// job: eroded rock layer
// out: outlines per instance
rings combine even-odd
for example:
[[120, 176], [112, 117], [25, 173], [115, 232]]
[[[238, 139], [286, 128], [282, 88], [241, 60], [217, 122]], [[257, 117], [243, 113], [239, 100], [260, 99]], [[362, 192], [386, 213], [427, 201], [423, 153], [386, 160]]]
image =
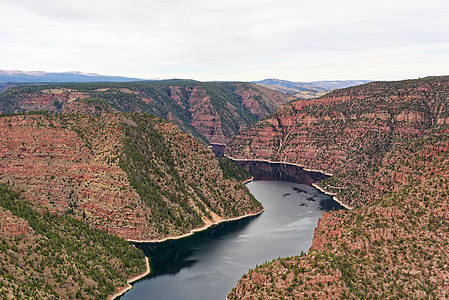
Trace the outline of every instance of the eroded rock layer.
[[[362, 298], [379, 299], [393, 298], [408, 299], [433, 298], [445, 299], [449, 297], [449, 256], [447, 249], [449, 242], [449, 145], [449, 130], [447, 126], [448, 77], [390, 83], [377, 83], [335, 92], [313, 104], [316, 112], [310, 114], [310, 107], [306, 104], [297, 110], [291, 110], [293, 117], [301, 115], [325, 117], [334, 114], [351, 115], [357, 111], [361, 112], [350, 127], [347, 121], [341, 123], [339, 128], [329, 127], [331, 139], [328, 144], [318, 148], [319, 135], [313, 132], [321, 121], [313, 122], [306, 126], [302, 123], [288, 127], [271, 127], [287, 129], [278, 136], [302, 136], [304, 144], [313, 146], [316, 152], [322, 149], [337, 149], [343, 153], [339, 160], [327, 162], [325, 158], [297, 153], [298, 157], [295, 161], [315, 168], [329, 168], [336, 175], [318, 183], [322, 187], [336, 194], [340, 200], [355, 207], [351, 210], [324, 213], [316, 228], [312, 247], [308, 253], [300, 256], [281, 259], [259, 266], [242, 277], [237, 286], [229, 295], [229, 299], [290, 299], [307, 298], [330, 299], [358, 299]], [[268, 153], [274, 143], [269, 142], [262, 153], [263, 146], [249, 142], [247, 146], [254, 150], [253, 155]], [[239, 153], [243, 156], [249, 156], [250, 151], [243, 147]], [[279, 118], [279, 124], [289, 119], [286, 114]], [[267, 132], [269, 126], [259, 126], [260, 132]], [[335, 109], [344, 104], [347, 109], [343, 112]], [[303, 132], [295, 135], [294, 128], [303, 128]], [[291, 149], [288, 141], [282, 149]], [[345, 94], [349, 96], [344, 99], [338, 98]], [[274, 116], [280, 116], [284, 108]], [[236, 139], [246, 139], [242, 136]]]
[[202, 142], [207, 143], [225, 143], [236, 134], [251, 125], [258, 120], [268, 116], [283, 104], [296, 98], [250, 83], [206, 83], [194, 81], [173, 80], [173, 81], [138, 82], [130, 83], [91, 83], [26, 86], [11, 88], [0, 94], [0, 113], [13, 113], [44, 110], [52, 112], [79, 112], [93, 114], [106, 111], [139, 112], [151, 113], [174, 123], [182, 130], [189, 133]]
[[437, 77], [428, 79], [393, 82], [376, 82], [350, 88], [334, 91], [321, 98], [312, 100], [297, 100], [284, 105], [272, 116], [257, 123], [234, 138], [227, 149], [228, 155], [235, 158], [262, 159], [295, 163], [304, 165], [309, 169], [321, 170], [335, 174], [354, 170], [363, 165], [371, 165], [379, 162], [382, 156], [394, 146], [399, 145], [418, 137], [434, 126], [449, 123], [448, 103], [449, 89], [449, 77]]
[[139, 114], [105, 114], [94, 117], [83, 115], [39, 115], [0, 116], [0, 180], [24, 190], [24, 194], [37, 208], [54, 213], [67, 213], [84, 220], [98, 228], [127, 239], [140, 240], [153, 240], [187, 233], [191, 230], [222, 220], [262, 211], [261, 206], [238, 180], [224, 177], [218, 162], [211, 151], [171, 124], [158, 118]]

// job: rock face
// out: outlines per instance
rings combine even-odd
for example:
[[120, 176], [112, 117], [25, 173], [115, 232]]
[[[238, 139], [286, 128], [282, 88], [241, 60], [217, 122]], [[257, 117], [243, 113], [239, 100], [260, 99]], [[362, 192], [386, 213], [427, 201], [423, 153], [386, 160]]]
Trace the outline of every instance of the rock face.
[[223, 177], [223, 173], [211, 150], [200, 144], [168, 122], [146, 115], [133, 114], [125, 115], [118, 113], [93, 117], [85, 115], [29, 115], [0, 117], [0, 180], [24, 190], [24, 195], [39, 209], [44, 209], [54, 213], [65, 213], [84, 220], [98, 228], [127, 239], [140, 240], [152, 240], [184, 234], [195, 228], [225, 219], [262, 211], [262, 207], [249, 193], [243, 185], [234, 179]]
[[13, 237], [19, 235], [25, 235], [33, 232], [33, 231], [26, 220], [14, 216], [11, 212], [0, 207], [0, 232], [2, 232], [2, 236], [11, 236]]
[[268, 116], [283, 104], [296, 97], [285, 95], [251, 83], [207, 83], [177, 80], [173, 81], [139, 82], [129, 83], [94, 83], [27, 86], [11, 88], [0, 94], [0, 113], [15, 113], [27, 111], [47, 110], [51, 112], [79, 112], [93, 114], [106, 111], [139, 112], [151, 113], [174, 123], [182, 130], [189, 133], [202, 142], [207, 143], [225, 143], [236, 134], [251, 125], [258, 120]]
[[[312, 246], [307, 255], [282, 259], [258, 267], [242, 277], [237, 286], [229, 295], [229, 299], [266, 299], [314, 297], [319, 299], [364, 298], [436, 298], [445, 299], [449, 297], [449, 255], [446, 248], [449, 243], [448, 225], [449, 191], [449, 130], [444, 121], [447, 117], [447, 78], [429, 78], [421, 80], [392, 83], [375, 83], [364, 86], [365, 93], [362, 99], [377, 104], [371, 106], [371, 112], [365, 111], [354, 121], [357, 126], [348, 126], [348, 122], [341, 124], [340, 140], [334, 138], [329, 142], [334, 148], [337, 144], [343, 153], [347, 153], [340, 164], [335, 162], [331, 165], [336, 176], [318, 182], [320, 186], [337, 194], [338, 199], [357, 207], [353, 210], [324, 213], [316, 228]], [[376, 132], [386, 125], [385, 120], [391, 121], [385, 141], [377, 140], [378, 150], [376, 155], [368, 155], [373, 143], [371, 138], [353, 152], [353, 142], [345, 133], [357, 138], [356, 130], [366, 138], [374, 136], [365, 132], [368, 120], [375, 118], [368, 127]], [[334, 112], [336, 107], [332, 99], [326, 98], [330, 103], [317, 101], [322, 104], [314, 108], [327, 107], [320, 110], [322, 117]], [[342, 100], [351, 115], [360, 105], [351, 97]], [[343, 93], [360, 97], [360, 86], [349, 90], [337, 91], [338, 96]], [[310, 133], [308, 143], [315, 144], [317, 139], [315, 134]], [[317, 119], [318, 114], [308, 113], [310, 120]], [[320, 158], [315, 167], [326, 167]], [[377, 88], [365, 90], [369, 86], [382, 87], [381, 91]], [[311, 122], [310, 129], [316, 129], [316, 123]], [[308, 112], [309, 107], [304, 104], [303, 109]], [[371, 159], [363, 163], [364, 156]], [[372, 99], [382, 99], [381, 103]], [[261, 127], [262, 133], [267, 127]]]
[[297, 100], [284, 105], [273, 116], [259, 122], [234, 138], [228, 147], [228, 155], [235, 158], [262, 159], [302, 164], [308, 168], [334, 173], [353, 171], [361, 165], [369, 165], [377, 163], [383, 154], [395, 145], [399, 145], [418, 137], [437, 124], [446, 124], [448, 116], [449, 77], [438, 77], [421, 80], [394, 82], [376, 82], [332, 92], [321, 98], [313, 100]]

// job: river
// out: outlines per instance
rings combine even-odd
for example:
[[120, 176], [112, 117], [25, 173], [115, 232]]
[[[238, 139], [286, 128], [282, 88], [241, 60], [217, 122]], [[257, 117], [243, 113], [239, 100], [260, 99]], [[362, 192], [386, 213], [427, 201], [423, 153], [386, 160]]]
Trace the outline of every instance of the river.
[[327, 211], [333, 208], [340, 209], [341, 206], [326, 195], [309, 185], [283, 181], [274, 181], [258, 180], [246, 184], [250, 191], [263, 205], [266, 210], [261, 215], [233, 222], [223, 223], [189, 237], [183, 239], [154, 244], [135, 244], [140, 248], [151, 258], [152, 273], [145, 278], [135, 283], [133, 289], [126, 293], [121, 299], [144, 299], [173, 300], [177, 299], [194, 300], [203, 299], [208, 300], [225, 299], [230, 290], [234, 287], [241, 276], [257, 265], [276, 258], [297, 255], [302, 251], [307, 252], [311, 245], [315, 227], [323, 211]]

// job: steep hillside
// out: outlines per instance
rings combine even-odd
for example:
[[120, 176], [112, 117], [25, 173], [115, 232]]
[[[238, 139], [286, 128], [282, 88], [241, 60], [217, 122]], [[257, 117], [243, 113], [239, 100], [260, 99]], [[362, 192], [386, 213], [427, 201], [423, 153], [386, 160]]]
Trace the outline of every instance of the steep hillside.
[[19, 192], [13, 190], [5, 184], [0, 183], [0, 298], [5, 299], [104, 299], [116, 292], [117, 288], [127, 286], [126, 279], [144, 272], [145, 268], [144, 253], [122, 239], [91, 227], [87, 223], [73, 218], [67, 214], [52, 214], [46, 211], [42, 212], [36, 211], [33, 206], [22, 198]]
[[0, 180], [24, 190], [24, 196], [31, 201], [37, 210], [70, 215], [78, 219], [82, 219], [97, 228], [127, 239], [138, 240], [153, 240], [187, 233], [194, 229], [225, 219], [260, 212], [262, 207], [249, 193], [244, 185], [232, 178], [224, 177], [218, 161], [210, 150], [179, 130], [172, 124], [152, 116], [140, 114], [107, 113], [94, 116], [79, 114], [52, 115], [45, 114], [5, 116], [0, 117]]
[[307, 298], [330, 299], [395, 299], [415, 299], [430, 298], [447, 299], [449, 295], [449, 254], [447, 250], [449, 243], [449, 130], [446, 125], [389, 152], [380, 164], [370, 169], [366, 175], [352, 175], [361, 182], [353, 186], [352, 196], [360, 196], [368, 200], [366, 206], [352, 210], [324, 213], [316, 229], [312, 247], [307, 255], [281, 259], [260, 266], [243, 277], [228, 299], [288, 299]]
[[320, 187], [335, 194], [341, 202], [356, 208], [352, 210], [324, 213], [316, 229], [312, 247], [306, 255], [281, 259], [260, 266], [243, 277], [229, 296], [230, 299], [317, 298], [321, 299], [400, 298], [449, 298], [449, 256], [446, 250], [449, 240], [448, 222], [449, 194], [449, 136], [448, 123], [449, 77], [435, 77], [409, 81], [373, 83], [333, 92], [322, 98], [308, 102], [297, 101], [283, 107], [270, 118], [260, 122], [233, 141], [230, 155], [247, 158], [254, 157], [299, 163], [311, 168], [329, 171], [336, 175], [317, 183]]
[[182, 130], [189, 133], [199, 140], [204, 143], [225, 143], [236, 134], [254, 123], [258, 120], [268, 116], [283, 104], [295, 98], [254, 84], [246, 83], [208, 83], [192, 81], [174, 80], [170, 81], [133, 82], [123, 83], [97, 83], [59, 84], [32, 86], [23, 86], [9, 89], [0, 94], [0, 113], [16, 113], [26, 111], [46, 110], [58, 113], [70, 113], [79, 112], [93, 114], [106, 111], [139, 112], [151, 113], [174, 123]]
[[380, 162], [384, 154], [396, 145], [400, 145], [422, 135], [436, 125], [449, 123], [448, 99], [449, 95], [449, 77], [425, 78], [427, 79], [393, 82], [377, 82], [355, 87], [334, 91], [319, 99], [294, 101], [282, 106], [274, 115], [259, 122], [236, 137], [228, 148], [228, 156], [249, 159], [254, 158], [295, 163], [303, 165], [310, 169], [322, 170], [335, 174], [358, 172]]

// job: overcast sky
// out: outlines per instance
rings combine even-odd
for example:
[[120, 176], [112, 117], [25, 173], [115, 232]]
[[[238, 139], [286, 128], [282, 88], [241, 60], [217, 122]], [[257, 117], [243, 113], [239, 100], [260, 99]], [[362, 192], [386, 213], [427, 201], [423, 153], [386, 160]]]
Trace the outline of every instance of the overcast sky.
[[6, 70], [78, 71], [146, 78], [188, 78], [200, 80], [233, 80], [248, 81], [274, 77], [296, 81], [359, 79], [390, 80], [449, 74], [449, 0], [372, 0], [368, 1], [350, 0], [108, 0], [0, 0], [0, 69]]

